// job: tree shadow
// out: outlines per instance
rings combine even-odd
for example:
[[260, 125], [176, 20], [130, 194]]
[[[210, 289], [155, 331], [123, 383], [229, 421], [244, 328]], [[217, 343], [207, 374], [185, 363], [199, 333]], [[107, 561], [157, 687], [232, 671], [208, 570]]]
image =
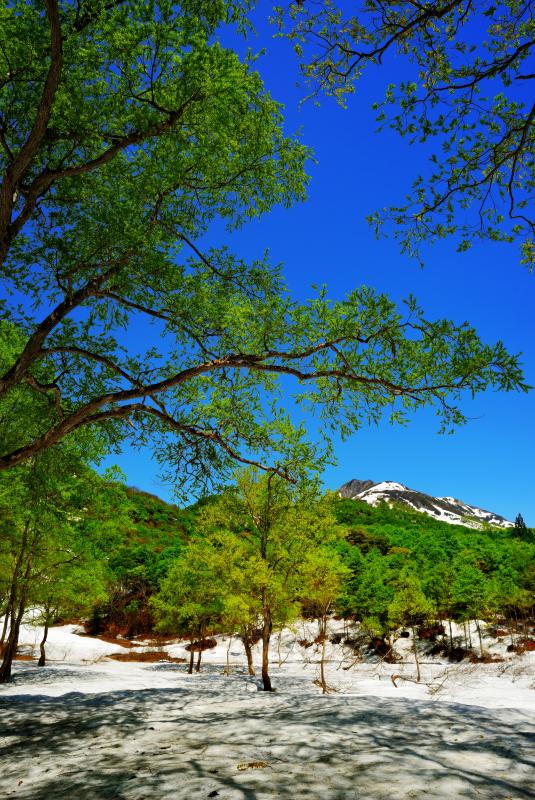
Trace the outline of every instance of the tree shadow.
[[42, 667], [38, 667], [35, 663], [31, 664], [21, 664], [17, 662], [15, 670], [8, 685], [10, 688], [14, 686], [51, 686], [69, 681], [74, 685], [82, 678], [84, 685], [88, 681], [93, 681], [102, 680], [102, 672], [85, 667], [76, 669], [66, 666], [49, 665]]
[[[534, 797], [533, 727], [524, 712], [409, 700], [305, 694], [251, 692], [241, 676], [200, 675], [181, 680], [177, 689], [149, 689], [86, 695], [74, 693], [60, 697], [10, 695], [9, 706], [0, 710], [0, 794], [28, 800], [58, 800], [116, 798], [123, 800], [166, 800], [195, 797], [228, 800], [262, 800], [277, 797], [305, 800], [370, 800], [426, 797], [435, 799], [472, 798], [521, 800]], [[150, 669], [161, 669], [172, 665], [154, 665]]]

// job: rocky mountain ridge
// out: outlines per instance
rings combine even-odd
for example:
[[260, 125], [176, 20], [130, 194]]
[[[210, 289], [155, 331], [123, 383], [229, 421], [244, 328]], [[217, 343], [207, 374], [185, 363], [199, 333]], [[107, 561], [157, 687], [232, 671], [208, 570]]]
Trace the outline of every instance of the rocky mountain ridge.
[[399, 503], [419, 512], [424, 513], [443, 522], [480, 529], [487, 525], [505, 528], [513, 527], [513, 523], [498, 514], [468, 504], [456, 498], [448, 496], [442, 497], [435, 497], [408, 487], [396, 482], [386, 481], [377, 483], [371, 480], [352, 479], [341, 487], [338, 491], [339, 495], [344, 498], [363, 501], [373, 506], [377, 506], [381, 501], [390, 504]]

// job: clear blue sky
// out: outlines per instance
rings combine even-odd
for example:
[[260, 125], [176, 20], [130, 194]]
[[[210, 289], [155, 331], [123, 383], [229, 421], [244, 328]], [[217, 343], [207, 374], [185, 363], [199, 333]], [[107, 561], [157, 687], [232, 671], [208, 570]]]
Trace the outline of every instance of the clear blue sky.
[[[257, 65], [271, 94], [286, 105], [287, 132], [301, 128], [304, 142], [313, 148], [318, 162], [310, 168], [312, 178], [308, 201], [289, 210], [279, 209], [231, 237], [232, 249], [245, 257], [257, 257], [268, 247], [273, 262], [284, 262], [287, 282], [296, 297], [311, 296], [310, 284], [328, 284], [332, 296], [341, 296], [356, 285], [368, 284], [398, 299], [414, 293], [429, 316], [471, 321], [485, 341], [503, 340], [510, 352], [523, 352], [526, 380], [535, 386], [535, 278], [519, 265], [515, 246], [490, 243], [460, 255], [451, 241], [429, 249], [425, 270], [400, 254], [394, 241], [377, 241], [364, 220], [366, 214], [401, 200], [419, 170], [425, 168], [425, 155], [392, 133], [376, 134], [372, 101], [380, 99], [392, 75], [378, 70], [363, 82], [345, 110], [326, 100], [319, 109], [310, 103], [299, 109], [298, 68], [287, 42], [272, 39], [273, 30], [264, 22], [270, 5], [262, 2], [254, 17], [259, 34], [247, 43], [254, 49], [268, 49]], [[395, 428], [386, 424], [359, 432], [350, 441], [334, 443], [338, 464], [324, 474], [325, 487], [333, 489], [352, 477], [394, 480], [434, 495], [452, 495], [512, 518], [521, 511], [528, 525], [535, 526], [535, 436], [534, 393], [527, 395], [486, 393], [464, 407], [473, 420], [452, 436], [438, 436], [436, 417], [425, 412], [414, 416], [408, 428]], [[131, 484], [171, 499], [172, 488], [161, 484], [149, 453], [129, 451], [109, 461], [120, 464]], [[214, 244], [221, 244], [219, 237], [212, 234]]]

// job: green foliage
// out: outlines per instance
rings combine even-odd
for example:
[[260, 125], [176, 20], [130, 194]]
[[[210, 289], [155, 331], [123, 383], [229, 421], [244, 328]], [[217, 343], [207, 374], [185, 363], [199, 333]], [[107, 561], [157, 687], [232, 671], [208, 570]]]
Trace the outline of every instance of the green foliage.
[[248, 615], [244, 621], [252, 625], [268, 609], [271, 623], [277, 627], [291, 621], [299, 611], [299, 598], [303, 596], [303, 588], [308, 559], [319, 555], [318, 546], [336, 543], [343, 533], [330, 512], [329, 501], [320, 501], [315, 485], [305, 484], [294, 486], [272, 474], [267, 477], [252, 469], [238, 473], [236, 485], [201, 512], [197, 523], [201, 531], [225, 553], [229, 571], [225, 582], [230, 594], [242, 597]]
[[294, 486], [274, 473], [263, 475], [257, 470], [249, 469], [236, 474], [236, 483], [222, 495], [202, 508], [197, 519], [198, 535], [191, 540], [171, 567], [159, 593], [151, 602], [162, 629], [203, 637], [207, 631], [239, 632], [249, 653], [252, 631], [262, 630], [262, 677], [265, 690], [271, 691], [269, 672], [269, 644], [273, 629], [289, 623], [296, 618], [303, 604], [323, 620], [341, 593], [343, 580], [349, 571], [332, 548], [344, 535], [330, 511], [331, 499], [319, 499], [316, 485], [307, 483]]
[[212, 547], [201, 539], [196, 539], [189, 543], [188, 548], [171, 564], [168, 574], [162, 583], [160, 592], [151, 599], [151, 605], [159, 621], [160, 629], [180, 635], [189, 635], [191, 639], [204, 637], [207, 631], [220, 625], [222, 620], [224, 603], [218, 571], [222, 562], [213, 557], [218, 555]]
[[278, 24], [293, 43], [306, 81], [311, 85], [314, 97], [322, 90], [344, 104], [357, 89], [359, 79], [378, 65], [396, 82], [388, 83], [383, 100], [375, 103], [380, 127], [388, 126], [415, 145], [436, 142], [427, 173], [414, 179], [412, 191], [401, 205], [373, 213], [368, 219], [379, 234], [387, 222], [400, 242], [402, 250], [421, 259], [422, 244], [454, 235], [459, 251], [467, 250], [475, 239], [519, 242], [521, 262], [532, 269], [535, 263], [535, 223], [532, 212], [535, 177], [535, 111], [530, 84], [534, 77], [528, 66], [535, 44], [535, 23], [530, 4], [507, 0], [497, 5], [490, 0], [468, 3], [458, 0], [433, 0], [424, 4], [401, 0], [366, 0], [363, 4], [323, 1], [292, 3], [288, 14], [280, 7], [275, 11]]
[[425, 597], [420, 580], [413, 574], [404, 569], [397, 579], [395, 593], [388, 609], [388, 616], [390, 625], [395, 628], [408, 624], [412, 626], [423, 622], [430, 618], [434, 611], [432, 603]]
[[[491, 387], [504, 390], [525, 389], [518, 360], [500, 344], [485, 345], [469, 325], [427, 320], [412, 297], [399, 309], [386, 297], [363, 286], [339, 301], [330, 301], [323, 288], [308, 303], [294, 303], [277, 268], [264, 256], [249, 264], [222, 247], [203, 253], [197, 242], [217, 220], [231, 229], [274, 208], [304, 199], [309, 149], [283, 130], [282, 108], [266, 91], [250, 57], [243, 60], [218, 42], [219, 27], [231, 22], [244, 30], [248, 3], [195, 0], [180, 5], [162, 0], [83, 4], [50, 0], [45, 15], [40, 1], [15, 0], [0, 10], [0, 100], [5, 107], [0, 145], [0, 268], [7, 291], [5, 314], [10, 323], [7, 344], [1, 343], [0, 415], [14, 415], [21, 402], [37, 409], [30, 425], [11, 428], [10, 439], [0, 440], [0, 469], [10, 468], [53, 446], [76, 431], [92, 429], [104, 448], [118, 448], [125, 439], [140, 445], [153, 444], [164, 473], [180, 487], [189, 481], [204, 489], [214, 479], [227, 478], [238, 462], [271, 468], [296, 480], [325, 457], [324, 449], [306, 444], [304, 428], [291, 424], [290, 412], [318, 411], [327, 440], [334, 429], [346, 435], [388, 413], [397, 423], [426, 403], [435, 407], [445, 431], [466, 420], [460, 406], [465, 395]], [[282, 398], [280, 379], [285, 375], [295, 380], [295, 395]], [[139, 325], [151, 321], [155, 330], [139, 345]]]
[[[0, 612], [4, 618], [3, 632], [6, 636], [0, 673], [0, 683], [10, 679], [12, 662], [16, 652], [20, 627], [26, 611], [32, 607], [40, 610], [33, 620], [48, 626], [58, 617], [78, 616], [89, 612], [93, 604], [106, 599], [106, 541], [98, 529], [84, 524], [93, 497], [104, 491], [103, 481], [86, 465], [92, 454], [87, 436], [82, 442], [73, 437], [53, 451], [49, 451], [0, 475]], [[40, 663], [45, 664], [43, 649]]]
[[383, 635], [392, 627], [420, 616], [429, 617], [433, 608], [436, 615], [462, 621], [475, 618], [492, 619], [496, 614], [508, 617], [533, 613], [534, 602], [535, 544], [532, 540], [522, 540], [515, 535], [514, 529], [490, 529], [482, 531], [447, 524], [399, 505], [373, 507], [357, 501], [339, 499], [334, 506], [335, 515], [349, 530], [347, 540], [340, 552], [352, 573], [345, 587], [342, 605], [345, 615], [355, 615], [372, 632]]
[[350, 574], [350, 568], [343, 563], [341, 555], [333, 551], [332, 545], [320, 545], [307, 554], [303, 569], [303, 597], [306, 602], [307, 612], [317, 617], [327, 615], [335, 606], [341, 595], [344, 584]]
[[91, 630], [98, 632], [110, 626], [128, 635], [134, 635], [151, 629], [153, 621], [149, 608], [149, 601], [167, 574], [171, 564], [180, 554], [184, 543], [193, 531], [192, 515], [152, 495], [116, 482], [107, 482], [104, 489], [95, 499], [90, 517], [85, 522], [86, 526], [97, 527], [107, 543], [107, 576], [108, 598], [95, 606]]

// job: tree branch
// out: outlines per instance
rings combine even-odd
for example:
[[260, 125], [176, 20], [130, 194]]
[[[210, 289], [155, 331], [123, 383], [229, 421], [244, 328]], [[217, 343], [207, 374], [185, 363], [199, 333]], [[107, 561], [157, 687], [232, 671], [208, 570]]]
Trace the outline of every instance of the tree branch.
[[101, 422], [107, 419], [119, 419], [139, 414], [147, 414], [162, 420], [170, 429], [183, 434], [191, 434], [194, 438], [211, 441], [221, 448], [237, 462], [258, 468], [267, 472], [273, 472], [286, 479], [290, 479], [288, 471], [284, 469], [270, 466], [258, 461], [246, 458], [230, 445], [218, 431], [211, 429], [202, 429], [197, 426], [180, 423], [164, 410], [138, 403], [104, 411], [88, 417], [84, 424], [93, 424]]
[[15, 385], [24, 379], [30, 366], [39, 356], [44, 342], [53, 329], [75, 308], [80, 305], [83, 301], [94, 294], [116, 271], [119, 266], [115, 265], [94, 278], [85, 285], [64, 299], [38, 326], [30, 338], [16, 362], [0, 380], [0, 398], [4, 395]]
[[[187, 368], [165, 379], [145, 385], [137, 383], [134, 387], [104, 394], [89, 401], [56, 424], [36, 440], [0, 458], [0, 470], [10, 467], [60, 441], [71, 432], [84, 425], [101, 420], [128, 416], [126, 409], [148, 408], [143, 404], [132, 404], [130, 401], [149, 398], [158, 403], [157, 396], [171, 389], [205, 374], [220, 370], [244, 370], [292, 376], [303, 382], [327, 379], [383, 390], [392, 397], [406, 396], [418, 402], [423, 394], [433, 395], [439, 399], [439, 391], [464, 388], [466, 377], [445, 384], [433, 384], [425, 383], [419, 386], [406, 386], [378, 377], [370, 377], [356, 374], [348, 367], [304, 371], [285, 364], [263, 363], [267, 357], [262, 355], [234, 354]], [[168, 416], [164, 411], [162, 419]]]
[[34, 157], [45, 135], [57, 89], [59, 85], [62, 65], [62, 42], [59, 9], [57, 0], [45, 0], [45, 4], [50, 28], [50, 64], [33, 124], [27, 139], [17, 155], [13, 158], [6, 171], [0, 191], [0, 262], [3, 261], [12, 236], [10, 233], [12, 212], [16, 201], [16, 191], [23, 177], [31, 165]]

